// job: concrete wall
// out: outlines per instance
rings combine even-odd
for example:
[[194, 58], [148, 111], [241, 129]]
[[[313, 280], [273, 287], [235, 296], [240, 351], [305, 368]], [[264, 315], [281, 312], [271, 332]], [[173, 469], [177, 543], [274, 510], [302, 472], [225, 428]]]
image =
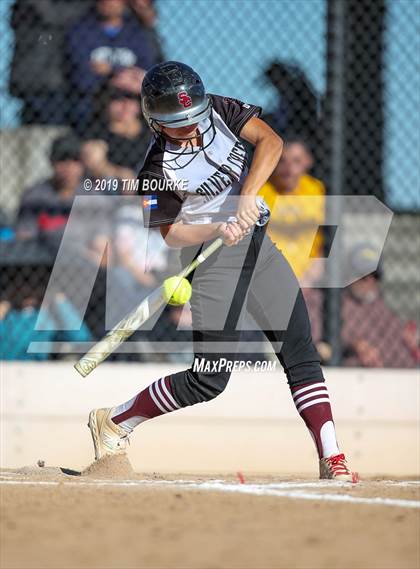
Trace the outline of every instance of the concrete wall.
[[[294, 409], [282, 371], [268, 373], [234, 373], [225, 393], [212, 402], [187, 409], [148, 422], [138, 428], [132, 437], [129, 455], [136, 470], [151, 472], [215, 473], [219, 472], [316, 473], [317, 464], [313, 444], [303, 423]], [[122, 364], [104, 364], [87, 379], [81, 379], [70, 363], [1, 363], [1, 463], [4, 468], [33, 464], [41, 458], [49, 465], [82, 468], [93, 460], [90, 436], [86, 423], [89, 410], [94, 407], [115, 405], [129, 398], [153, 380], [167, 373], [181, 369], [160, 365]], [[341, 445], [351, 460], [352, 467], [363, 474], [416, 475], [419, 471], [419, 371], [338, 369], [328, 369], [327, 376]]]

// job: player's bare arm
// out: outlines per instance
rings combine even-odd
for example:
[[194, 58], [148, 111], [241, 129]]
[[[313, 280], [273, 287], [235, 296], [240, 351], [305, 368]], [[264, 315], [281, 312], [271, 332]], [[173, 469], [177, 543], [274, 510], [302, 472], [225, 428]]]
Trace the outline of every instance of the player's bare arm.
[[222, 238], [225, 245], [232, 246], [238, 243], [246, 233], [238, 223], [214, 223], [199, 225], [189, 225], [185, 224], [181, 221], [173, 224], [160, 226], [160, 232], [167, 245], [172, 248], [178, 248], [200, 244], [204, 242], [218, 237]]
[[189, 225], [185, 224], [181, 221], [176, 223], [160, 226], [160, 232], [167, 245], [172, 248], [177, 248], [195, 245], [214, 238], [218, 236], [218, 232], [220, 223], [214, 223], [202, 225]]
[[245, 230], [253, 226], [258, 219], [259, 215], [259, 210], [255, 199], [260, 189], [271, 175], [281, 156], [283, 145], [282, 139], [263, 121], [256, 117], [252, 117], [244, 126], [241, 131], [241, 137], [253, 145], [255, 149], [253, 160], [247, 177], [241, 191], [241, 198], [239, 202], [237, 216], [239, 224]]

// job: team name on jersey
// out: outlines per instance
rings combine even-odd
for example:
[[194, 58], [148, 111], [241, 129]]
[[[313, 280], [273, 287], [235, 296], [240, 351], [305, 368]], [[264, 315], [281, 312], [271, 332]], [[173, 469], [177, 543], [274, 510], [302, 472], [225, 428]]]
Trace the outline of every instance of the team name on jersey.
[[206, 202], [210, 200], [223, 191], [233, 183], [239, 181], [243, 172], [247, 165], [247, 156], [245, 148], [241, 142], [237, 141], [234, 145], [227, 158], [226, 163], [221, 166], [196, 189], [196, 193], [203, 196]]

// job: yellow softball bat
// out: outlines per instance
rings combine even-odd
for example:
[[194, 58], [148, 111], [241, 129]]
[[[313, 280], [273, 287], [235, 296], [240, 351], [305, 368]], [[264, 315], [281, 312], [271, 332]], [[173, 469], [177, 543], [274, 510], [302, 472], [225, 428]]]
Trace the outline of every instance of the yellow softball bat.
[[[163, 285], [157, 288], [149, 295], [132, 311], [113, 327], [104, 337], [91, 347], [87, 353], [82, 356], [74, 366], [76, 370], [82, 377], [86, 377], [150, 318], [160, 310], [166, 301], [163, 297]], [[191, 286], [185, 277], [190, 274], [209, 257], [219, 249], [223, 244], [222, 238], [218, 238], [212, 243], [202, 252], [184, 269], [175, 277], [168, 278], [165, 282], [167, 283], [177, 278], [178, 286], [168, 285], [167, 290], [172, 305], [173, 303], [173, 291], [178, 295], [179, 284], [186, 282], [188, 286], [183, 285], [180, 290], [189, 290], [189, 295], [184, 302], [187, 302], [191, 295]]]

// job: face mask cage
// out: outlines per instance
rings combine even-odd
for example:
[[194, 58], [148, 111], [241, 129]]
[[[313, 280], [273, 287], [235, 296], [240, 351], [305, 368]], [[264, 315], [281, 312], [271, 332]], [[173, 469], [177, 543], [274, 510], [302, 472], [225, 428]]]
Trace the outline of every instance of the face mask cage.
[[[200, 146], [194, 146], [192, 141], [196, 138], [195, 134], [188, 137], [182, 137], [172, 138], [160, 131], [161, 123], [153, 119], [149, 119], [149, 124], [154, 134], [157, 143], [162, 150], [169, 154], [173, 155], [173, 157], [163, 161], [163, 165], [167, 168], [174, 170], [181, 169], [190, 164], [198, 154], [208, 148], [212, 143], [216, 134], [212, 113], [208, 116], [209, 122], [209, 126], [205, 129], [199, 132]], [[167, 142], [188, 142], [178, 149], [173, 149], [167, 146]], [[179, 164], [177, 159], [191, 154], [191, 159], [186, 163]], [[170, 127], [167, 121], [164, 126]], [[176, 121], [173, 125], [176, 126]]]

